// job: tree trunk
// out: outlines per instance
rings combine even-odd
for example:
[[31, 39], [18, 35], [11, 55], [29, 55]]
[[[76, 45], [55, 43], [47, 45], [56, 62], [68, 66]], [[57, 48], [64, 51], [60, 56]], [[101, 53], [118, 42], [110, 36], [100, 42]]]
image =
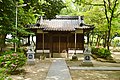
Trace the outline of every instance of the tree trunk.
[[[111, 28], [111, 26], [112, 24], [111, 25], [113, 17], [115, 10], [115, 6], [116, 8], [117, 2], [119, 0], [115, 0], [113, 4], [113, 8], [110, 1], [111, 0], [108, 0], [108, 4], [105, 0], [103, 0], [104, 4], [105, 12], [106, 20], [107, 18], [108, 30], [107, 43], [107, 48], [109, 51], [110, 42], [110, 38], [111, 34], [110, 36]], [[110, 13], [110, 17], [107, 16], [109, 16], [108, 13], [109, 12]]]
[[107, 40], [107, 31], [105, 31], [104, 42], [103, 47], [106, 48]]
[[91, 37], [90, 46], [93, 46], [93, 34], [91, 34]]
[[109, 30], [108, 31], [107, 43], [107, 48], [109, 51], [110, 41], [110, 34], [111, 30], [109, 26], [108, 27]]
[[5, 48], [5, 43], [6, 35], [0, 35], [0, 50], [2, 53], [4, 46]]
[[99, 35], [97, 35], [97, 39], [96, 46], [99, 46]]

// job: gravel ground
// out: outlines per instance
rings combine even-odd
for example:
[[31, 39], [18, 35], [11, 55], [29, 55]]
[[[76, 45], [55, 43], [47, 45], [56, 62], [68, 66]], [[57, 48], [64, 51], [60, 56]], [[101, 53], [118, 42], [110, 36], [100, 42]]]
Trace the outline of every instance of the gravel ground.
[[[72, 78], [72, 80], [120, 80], [120, 71], [102, 71], [88, 70], [74, 70], [70, 69], [70, 73]], [[106, 63], [94, 61], [94, 66], [100, 67], [99, 66], [101, 67], [102, 66], [106, 67], [104, 66], [108, 67], [112, 67], [110, 66], [115, 67], [120, 67], [120, 63]], [[68, 66], [71, 67], [75, 67], [73, 66], [77, 67], [75, 66], [79, 67], [79, 66], [82, 61], [66, 61]]]
[[35, 65], [26, 65], [22, 68], [26, 71], [25, 72], [18, 75], [11, 75], [10, 77], [14, 80], [45, 80], [46, 76], [52, 61], [50, 59], [46, 60], [40, 60], [36, 59], [35, 61]]
[[120, 80], [120, 71], [92, 71], [78, 70], [70, 70], [70, 75], [71, 73], [72, 80]]
[[[22, 68], [25, 70], [25, 73], [22, 73], [18, 75], [13, 75], [11, 76], [13, 80], [45, 80], [47, 73], [52, 62], [52, 60], [51, 59], [41, 60], [37, 60], [36, 58], [35, 63], [35, 65], [29, 66], [31, 65], [26, 65]], [[120, 80], [120, 71], [102, 71], [86, 70], [70, 70], [70, 75], [71, 73], [72, 80]], [[92, 60], [93, 61], [93, 65], [97, 67], [102, 66], [106, 67], [104, 66], [111, 67], [109, 66], [116, 67], [120, 67], [120, 63], [118, 63], [120, 62], [116, 63], [103, 62]], [[81, 64], [82, 60], [76, 61], [72, 61], [66, 60], [66, 62], [68, 67], [79, 66]], [[113, 55], [117, 57], [117, 58], [120, 57], [120, 54], [119, 56]], [[82, 57], [83, 59], [83, 56]]]

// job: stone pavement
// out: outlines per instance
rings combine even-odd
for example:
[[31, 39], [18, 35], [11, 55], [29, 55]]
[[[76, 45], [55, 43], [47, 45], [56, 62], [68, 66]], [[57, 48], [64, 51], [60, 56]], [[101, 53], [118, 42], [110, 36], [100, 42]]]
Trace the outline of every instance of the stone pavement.
[[53, 63], [52, 63], [47, 75], [46, 79], [44, 80], [72, 80], [70, 75], [69, 70], [65, 61], [65, 59], [61, 58], [63, 59], [59, 58], [57, 58], [53, 60]]
[[70, 69], [75, 70], [98, 70], [101, 71], [99, 70], [104, 71], [120, 71], [120, 67], [70, 67]]

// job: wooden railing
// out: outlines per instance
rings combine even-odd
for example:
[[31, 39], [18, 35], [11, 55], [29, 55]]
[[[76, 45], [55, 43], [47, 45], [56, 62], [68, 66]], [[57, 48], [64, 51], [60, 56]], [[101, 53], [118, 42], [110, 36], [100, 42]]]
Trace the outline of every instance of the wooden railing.
[[44, 55], [48, 54], [50, 59], [51, 57], [51, 55], [50, 50], [36, 50], [36, 54], [40, 56], [43, 54], [46, 54]]
[[83, 53], [83, 50], [78, 50], [80, 49], [74, 50], [76, 49], [68, 49], [68, 53]]

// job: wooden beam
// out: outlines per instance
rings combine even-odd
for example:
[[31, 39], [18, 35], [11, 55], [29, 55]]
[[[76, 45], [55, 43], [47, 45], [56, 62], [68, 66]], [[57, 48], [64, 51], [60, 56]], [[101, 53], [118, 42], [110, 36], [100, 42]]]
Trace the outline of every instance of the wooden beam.
[[39, 29], [38, 28], [37, 33], [43, 33], [43, 30]]
[[82, 33], [83, 35], [83, 29], [79, 29], [74, 32], [76, 33]]

